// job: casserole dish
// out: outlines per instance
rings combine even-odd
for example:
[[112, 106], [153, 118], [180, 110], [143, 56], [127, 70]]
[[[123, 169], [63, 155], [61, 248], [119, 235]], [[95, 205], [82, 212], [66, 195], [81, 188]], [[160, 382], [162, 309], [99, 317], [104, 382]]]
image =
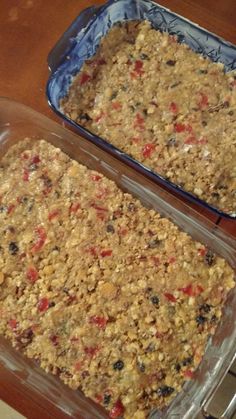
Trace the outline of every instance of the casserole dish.
[[191, 193], [186, 191], [181, 187], [166, 179], [162, 176], [148, 168], [122, 151], [72, 120], [62, 111], [60, 102], [67, 94], [73, 77], [77, 74], [86, 60], [94, 55], [101, 39], [116, 22], [127, 20], [149, 20], [154, 27], [168, 33], [177, 35], [179, 42], [187, 44], [196, 52], [208, 57], [213, 61], [223, 63], [227, 72], [235, 69], [236, 47], [225, 41], [164, 8], [148, 0], [132, 1], [118, 0], [120, 1], [110, 1], [103, 7], [86, 9], [73, 23], [49, 55], [48, 62], [52, 73], [47, 86], [47, 95], [50, 105], [57, 114], [76, 128], [79, 133], [88, 139], [125, 162], [169, 189], [187, 198], [212, 210], [218, 215], [231, 219], [235, 218], [235, 213], [225, 213], [221, 210], [213, 207]]
[[[235, 271], [235, 240], [227, 235], [218, 227], [201, 216], [186, 205], [137, 172], [102, 151], [96, 146], [66, 130], [47, 118], [24, 106], [6, 99], [0, 99], [0, 128], [1, 140], [0, 159], [10, 147], [26, 137], [30, 137], [36, 140], [43, 138], [48, 142], [60, 148], [71, 157], [92, 169], [97, 170], [116, 182], [120, 188], [138, 197], [143, 204], [156, 210], [163, 216], [167, 217], [183, 230], [227, 260]], [[225, 306], [222, 319], [214, 337], [208, 341], [205, 355], [194, 380], [185, 384], [183, 390], [163, 412], [153, 412], [150, 417], [157, 418], [163, 418], [180, 417], [186, 419], [194, 418], [199, 412], [203, 411], [206, 404], [217, 388], [234, 359], [236, 338], [236, 316], [234, 308], [236, 299], [236, 292], [235, 287], [229, 294]], [[19, 378], [25, 389], [32, 388], [37, 392], [40, 402], [47, 399], [72, 417], [101, 418], [108, 416], [91, 401], [85, 398], [81, 392], [68, 389], [57, 378], [46, 374], [34, 363], [24, 358], [21, 354], [10, 348], [8, 343], [1, 337], [0, 342], [0, 363], [11, 372], [15, 378]], [[231, 412], [234, 406], [232, 402], [230, 406]]]

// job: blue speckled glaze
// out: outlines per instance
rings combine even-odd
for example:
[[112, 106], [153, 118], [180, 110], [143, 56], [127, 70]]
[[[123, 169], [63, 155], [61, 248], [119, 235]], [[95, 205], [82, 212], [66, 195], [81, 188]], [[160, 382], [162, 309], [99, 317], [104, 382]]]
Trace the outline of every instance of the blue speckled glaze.
[[122, 160], [149, 177], [165, 186], [170, 190], [174, 191], [191, 201], [206, 207], [219, 216], [235, 220], [236, 215], [228, 215], [211, 206], [167, 180], [158, 175], [106, 141], [88, 131], [65, 116], [60, 109], [60, 99], [67, 95], [72, 80], [86, 60], [95, 54], [101, 39], [116, 22], [127, 20], [149, 20], [155, 28], [178, 36], [179, 42], [188, 44], [194, 51], [208, 57], [215, 62], [224, 63], [226, 72], [236, 70], [236, 46], [209, 32], [184, 18], [149, 0], [110, 0], [104, 6], [97, 8], [93, 7], [87, 9], [79, 15], [62, 37], [49, 55], [48, 60], [52, 73], [47, 85], [47, 95], [49, 103], [53, 110], [61, 117], [76, 128], [78, 133], [110, 153]]

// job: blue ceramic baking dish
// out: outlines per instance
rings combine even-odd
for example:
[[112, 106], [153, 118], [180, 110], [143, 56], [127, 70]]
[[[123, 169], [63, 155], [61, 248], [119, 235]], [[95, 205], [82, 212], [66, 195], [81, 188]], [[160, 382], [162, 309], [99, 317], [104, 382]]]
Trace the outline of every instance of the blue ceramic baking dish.
[[60, 101], [68, 92], [72, 79], [79, 71], [85, 60], [94, 55], [102, 38], [116, 22], [128, 20], [149, 20], [155, 28], [178, 36], [179, 42], [187, 44], [196, 52], [209, 57], [212, 61], [223, 63], [227, 72], [236, 69], [236, 46], [209, 32], [186, 19], [149, 0], [110, 0], [104, 6], [87, 8], [79, 15], [57, 43], [48, 56], [48, 62], [51, 73], [47, 86], [47, 93], [48, 101], [53, 110], [65, 121], [74, 127], [78, 133], [98, 146], [150, 178], [166, 188], [211, 211], [217, 216], [230, 219], [236, 219], [236, 213], [232, 215], [227, 214], [201, 200], [192, 194], [185, 191], [177, 185], [165, 179], [132, 158], [106, 141], [87, 130], [64, 115], [60, 108]]

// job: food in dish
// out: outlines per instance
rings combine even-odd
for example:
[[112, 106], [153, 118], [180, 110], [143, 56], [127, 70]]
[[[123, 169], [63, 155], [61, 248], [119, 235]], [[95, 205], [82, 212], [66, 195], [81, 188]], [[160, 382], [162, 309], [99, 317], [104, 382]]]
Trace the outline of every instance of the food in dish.
[[192, 379], [204, 353], [208, 338], [215, 332], [227, 294], [235, 284], [233, 271], [226, 261], [179, 229], [171, 222], [153, 210], [145, 208], [137, 199], [119, 189], [116, 184], [99, 173], [89, 169], [73, 160], [60, 150], [43, 140], [34, 141], [27, 139], [11, 147], [1, 161], [0, 180], [0, 334], [11, 340], [14, 346], [27, 356], [36, 360], [46, 371], [57, 375], [73, 389], [80, 389], [88, 396], [108, 409], [110, 417], [145, 418], [153, 407], [164, 408], [181, 389], [186, 380]]
[[190, 49], [187, 45], [178, 43], [176, 37], [153, 29], [148, 22], [140, 22], [134, 21], [114, 26], [103, 39], [96, 55], [86, 62], [73, 80], [67, 96], [61, 100], [61, 108], [64, 114], [93, 133], [105, 139], [112, 144], [163, 177], [222, 211], [232, 215], [236, 213], [236, 77], [234, 73], [225, 74], [223, 64], [215, 63]]

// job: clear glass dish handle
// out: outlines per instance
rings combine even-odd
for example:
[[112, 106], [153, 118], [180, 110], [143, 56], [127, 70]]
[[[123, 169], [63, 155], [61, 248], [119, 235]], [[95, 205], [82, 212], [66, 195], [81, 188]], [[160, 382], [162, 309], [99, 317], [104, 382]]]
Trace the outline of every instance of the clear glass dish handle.
[[77, 36], [81, 31], [82, 29], [86, 27], [89, 21], [98, 9], [98, 7], [92, 6], [83, 10], [77, 18], [73, 22], [66, 32], [62, 36], [58, 41], [51, 51], [49, 52], [47, 60], [49, 69], [52, 73], [57, 69], [59, 65], [66, 57], [72, 47], [74, 42], [78, 42]]
[[[212, 415], [207, 413], [207, 408], [203, 407], [202, 410], [202, 418], [209, 419], [232, 419], [234, 415], [236, 412], [236, 391], [234, 395], [225, 409], [223, 413], [218, 417], [212, 416]], [[214, 396], [213, 399], [211, 400], [214, 400]], [[200, 417], [198, 418], [200, 419]]]

